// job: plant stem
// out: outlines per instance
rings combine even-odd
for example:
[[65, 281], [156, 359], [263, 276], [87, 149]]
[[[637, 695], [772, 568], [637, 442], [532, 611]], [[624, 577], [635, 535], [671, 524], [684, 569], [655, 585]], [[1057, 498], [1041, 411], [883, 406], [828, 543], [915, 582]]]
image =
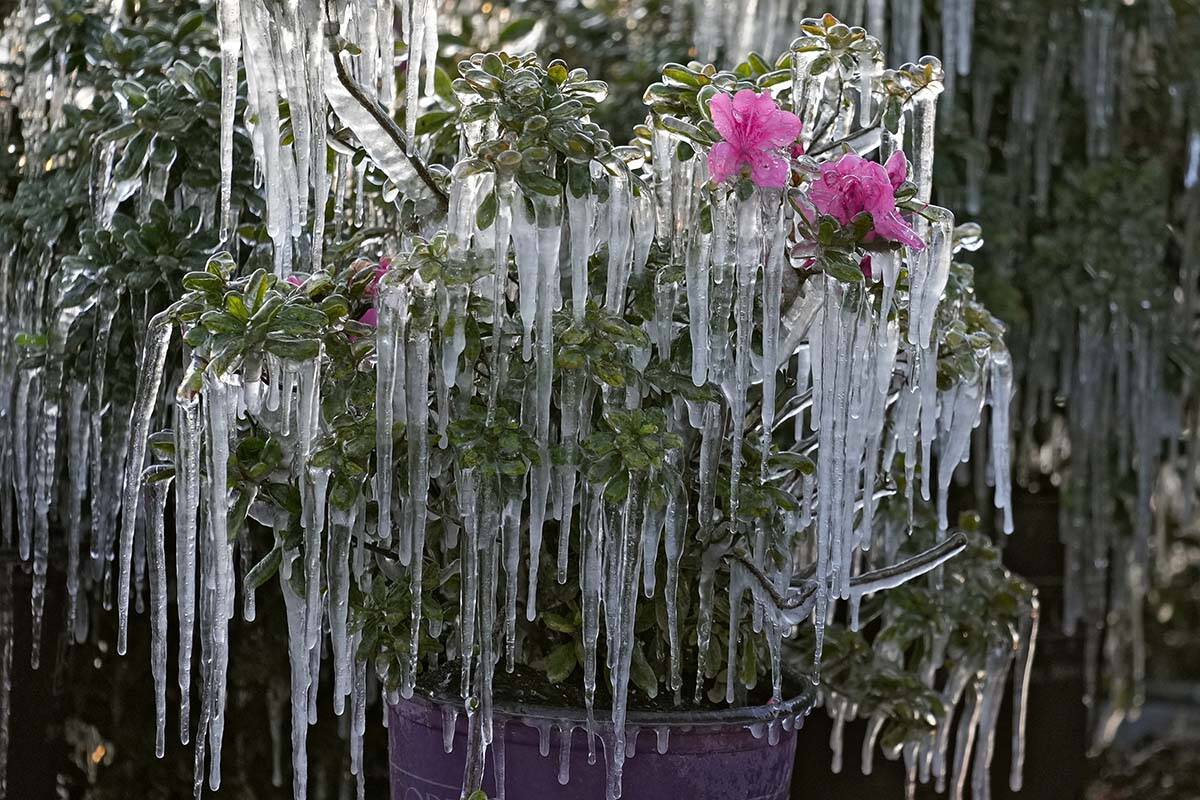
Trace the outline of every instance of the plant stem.
[[376, 100], [368, 95], [364, 89], [348, 72], [342, 60], [340, 52], [334, 49], [332, 55], [339, 81], [353, 99], [367, 111], [383, 129], [405, 156], [421, 179], [438, 198], [443, 211], [448, 210], [449, 198], [434, 179], [427, 166], [420, 158], [410, 151], [405, 135], [396, 122]]

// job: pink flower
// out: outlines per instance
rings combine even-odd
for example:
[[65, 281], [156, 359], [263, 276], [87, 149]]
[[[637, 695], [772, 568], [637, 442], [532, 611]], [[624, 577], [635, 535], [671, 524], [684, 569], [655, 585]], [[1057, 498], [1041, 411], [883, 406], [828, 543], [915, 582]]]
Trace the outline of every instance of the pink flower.
[[714, 125], [724, 139], [713, 146], [708, 157], [710, 175], [715, 182], [720, 183], [740, 174], [743, 167], [749, 166], [753, 182], [762, 188], [785, 188], [790, 172], [785, 152], [795, 141], [801, 130], [801, 122], [795, 114], [780, 109], [771, 95], [743, 88], [734, 97], [721, 93], [711, 100], [710, 109]]
[[300, 287], [303, 283], [303, 279], [297, 275], [291, 274], [284, 280], [289, 284], [293, 286]]
[[[379, 284], [384, 276], [391, 269], [391, 264], [388, 258], [381, 258], [379, 264], [375, 267], [373, 276], [366, 288], [364, 296], [373, 300], [377, 293]], [[372, 306], [359, 317], [358, 322], [374, 327], [378, 325], [378, 316], [376, 308]]]
[[374, 274], [365, 291], [365, 296], [373, 299], [384, 275], [390, 270], [391, 266], [390, 260], [384, 256], [379, 262], [374, 271]]
[[898, 151], [889, 160], [885, 166], [867, 160], [853, 153], [847, 154], [837, 161], [822, 163], [819, 177], [815, 180], [809, 194], [809, 199], [819, 214], [832, 217], [844, 226], [849, 225], [856, 216], [864, 212], [871, 213], [874, 230], [864, 238], [868, 243], [878, 239], [903, 244], [918, 250], [924, 246], [911, 226], [904, 220], [896, 206], [895, 192], [907, 179], [907, 161], [903, 153]]

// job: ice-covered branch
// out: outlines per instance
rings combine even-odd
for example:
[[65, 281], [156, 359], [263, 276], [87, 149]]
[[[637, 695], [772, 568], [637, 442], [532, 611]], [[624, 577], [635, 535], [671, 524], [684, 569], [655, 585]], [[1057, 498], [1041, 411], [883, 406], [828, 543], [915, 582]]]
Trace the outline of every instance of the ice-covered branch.
[[[937, 568], [964, 551], [968, 544], [966, 534], [959, 532], [934, 547], [896, 564], [855, 576], [850, 579], [850, 596], [852, 601], [877, 592], [896, 588]], [[754, 578], [758, 585], [756, 595], [768, 599], [784, 620], [790, 624], [798, 624], [809, 616], [816, 602], [818, 582], [808, 579], [782, 593], [776, 589], [774, 583], [752, 560], [741, 554], [735, 553], [728, 556]]]
[[[371, 97], [361, 85], [351, 76], [346, 68], [339, 51], [335, 47], [330, 53], [339, 83], [356, 103], [373, 119], [404, 157], [420, 179], [438, 199], [440, 205], [444, 211], [449, 209], [449, 196], [439, 185], [424, 162], [414, 151], [406, 135], [378, 101]], [[331, 103], [336, 100], [331, 97]]]

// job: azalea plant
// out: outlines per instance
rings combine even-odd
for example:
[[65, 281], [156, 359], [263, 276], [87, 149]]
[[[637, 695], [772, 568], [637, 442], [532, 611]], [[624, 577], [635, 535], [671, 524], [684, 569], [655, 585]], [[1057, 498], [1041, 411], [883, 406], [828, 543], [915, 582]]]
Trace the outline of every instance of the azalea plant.
[[[129, 413], [120, 522], [99, 557], [112, 562], [122, 650], [143, 551], [150, 585], [159, 746], [165, 738], [166, 510], [173, 491], [181, 682], [191, 672], [192, 615], [198, 624], [201, 661], [197, 780], [219, 784], [230, 616], [254, 617], [256, 592], [278, 585], [289, 635], [294, 791], [306, 789], [305, 737], [329, 637], [336, 711], [353, 714], [353, 764], [359, 773], [368, 666], [395, 701], [452, 669], [473, 731], [465, 788], [477, 790], [490, 741], [495, 668], [534, 671], [568, 687], [610, 755], [610, 791], [619, 789], [628, 706], [694, 709], [716, 704], [777, 706], [771, 730], [790, 725], [783, 702], [822, 676], [821, 701], [878, 715], [875, 730], [916, 775], [946, 747], [944, 710], [994, 697], [1012, 663], [1026, 663], [1037, 607], [1031, 591], [999, 569], [990, 550], [949, 529], [948, 485], [985, 403], [993, 407], [994, 437], [1005, 442], [1010, 369], [1001, 326], [973, 297], [973, 272], [952, 257], [977, 245], [979, 231], [929, 203], [933, 145], [924, 128], [942, 84], [936, 59], [884, 72], [878, 42], [830, 18], [807, 20], [800, 39], [772, 63], [754, 54], [731, 72], [704, 63], [668, 64], [644, 95], [649, 115], [626, 146], [597, 124], [608, 87], [562, 62], [497, 52], [460, 59], [457, 79], [416, 61], [395, 84], [389, 43], [364, 49], [355, 20], [313, 17], [328, 35], [307, 56], [326, 65], [319, 89], [256, 43], [311, 21], [270, 6], [245, 6], [246, 82], [214, 66], [136, 67], [130, 81], [111, 87], [122, 120], [100, 140], [127, 135], [187, 205], [151, 100], [185, 90], [200, 93], [206, 136], [193, 137], [207, 171], [197, 220], [159, 210], [161, 226], [178, 222], [226, 248], [200, 264], [139, 306], [141, 370]], [[929, 589], [908, 586], [906, 610], [876, 592], [929, 573]], [[426, 80], [435, 95], [392, 116], [388, 106]], [[1008, 509], [1006, 447], [996, 448], [997, 506]], [[962, 609], [1013, 601], [982, 630]], [[116, 182], [99, 186], [117, 212], [138, 201]], [[260, 194], [245, 177], [253, 157], [266, 175]], [[166, 38], [213, 30], [188, 18]], [[991, 747], [975, 761], [976, 781], [986, 777]], [[966, 759], [947, 773], [960, 782], [971, 768]], [[231, 32], [223, 19], [221, 50], [228, 62]], [[964, 717], [990, 732], [993, 714]], [[941, 664], [959, 684], [935, 685]], [[938, 647], [946, 629], [966, 643]], [[235, 149], [211, 147], [228, 130]], [[83, 251], [102, 265], [108, 250]]]
[[[177, 480], [184, 511], [200, 500], [206, 522], [184, 512], [179, 541], [201, 541], [200, 581], [217, 592], [201, 623], [219, 671], [207, 676], [204, 719], [218, 749], [223, 627], [233, 599], [227, 583], [234, 551], [268, 553], [246, 576], [247, 595], [277, 572], [289, 611], [294, 733], [304, 729], [325, 623], [332, 635], [336, 706], [347, 696], [361, 715], [361, 681], [370, 663], [388, 688], [407, 697], [439, 663], [455, 662], [471, 730], [465, 790], [478, 788], [491, 731], [493, 670], [525, 664], [561, 682], [578, 673], [584, 707], [609, 706], [612, 724], [590, 730], [605, 740], [611, 792], [619, 791], [629, 691], [650, 701], [662, 692], [677, 706], [704, 702], [753, 703], [761, 678], [770, 678], [760, 701], [784, 699], [783, 638], [804, 618], [817, 620], [808, 671], [820, 671], [824, 630], [839, 598], [849, 599], [850, 629], [859, 629], [861, 598], [937, 568], [967, 544], [946, 532], [949, 476], [986, 398], [1006, 413], [1007, 361], [999, 324], [972, 302], [968, 270], [947, 296], [956, 237], [950, 212], [927, 205], [929, 143], [915, 138], [917, 174], [899, 148], [903, 110], [927, 113], [939, 80], [936, 61], [882, 75], [863, 32], [818, 19], [773, 68], [756, 56], [728, 74], [706, 65], [669, 65], [645, 97], [652, 113], [635, 146], [618, 147], [587, 116], [603, 100], [605, 85], [560, 63], [493, 53], [463, 61], [452, 87], [460, 111], [419, 128], [436, 141], [453, 124], [467, 155], [448, 168], [386, 155], [404, 136], [379, 118], [341, 114], [355, 138], [393, 183], [447, 209], [444, 231], [403, 236], [387, 262], [359, 261], [284, 279], [260, 269], [242, 277], [228, 257], [184, 279], [189, 291], [157, 319], [147, 340], [134, 420], [150, 418], [174, 325], [182, 328], [190, 367], [177, 392], [180, 427], [153, 440], [167, 461], [148, 477]], [[937, 536], [929, 549], [872, 570], [851, 555], [878, 535], [896, 557], [895, 529], [875, 525], [880, 478], [894, 473], [909, 504], [938, 484]], [[999, 682], [1032, 632], [1026, 625], [980, 661], [963, 658], [963, 688]], [[865, 71], [880, 93], [859, 93], [860, 117], [824, 100]], [[139, 456], [148, 428], [135, 425], [124, 514], [136, 513]], [[375, 102], [337, 62], [337, 78], [360, 107]], [[303, 792], [303, 736], [294, 737], [297, 792]], [[878, 163], [852, 151], [852, 140], [888, 156]], [[934, 478], [928, 449], [937, 438], [941, 463]], [[254, 545], [255, 522], [274, 540]], [[910, 707], [889, 717], [914, 724]]]

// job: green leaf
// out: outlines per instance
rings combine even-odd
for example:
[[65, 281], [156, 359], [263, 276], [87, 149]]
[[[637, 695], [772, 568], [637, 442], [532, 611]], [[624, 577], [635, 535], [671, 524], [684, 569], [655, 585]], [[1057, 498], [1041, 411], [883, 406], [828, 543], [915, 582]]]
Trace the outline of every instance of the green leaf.
[[200, 291], [208, 293], [222, 293], [225, 288], [225, 281], [220, 277], [209, 272], [201, 271], [188, 272], [183, 278], [182, 283], [184, 288], [191, 291]]
[[298, 361], [308, 360], [316, 357], [320, 351], [320, 342], [315, 339], [298, 339], [283, 337], [279, 337], [268, 340], [264, 346], [267, 351], [282, 358]]
[[200, 11], [193, 11], [184, 15], [180, 20], [174, 31], [173, 38], [175, 42], [180, 42], [189, 35], [199, 29], [204, 22], [204, 14]]
[[423, 115], [418, 119], [415, 130], [416, 135], [421, 136], [427, 135], [439, 130], [452, 120], [455, 115], [453, 112], [437, 110], [431, 111]]
[[498, 207], [498, 201], [494, 190], [490, 190], [485, 196], [476, 213], [476, 225], [479, 230], [485, 230], [491, 227], [495, 220]]
[[512, 21], [502, 29], [497, 39], [499, 43], [503, 44], [525, 36], [532, 31], [538, 21], [532, 17], [523, 17]]
[[245, 330], [245, 322], [228, 313], [213, 310], [204, 313], [200, 318], [201, 325], [210, 332], [216, 334], [224, 333], [239, 334]]
[[707, 83], [707, 77], [678, 63], [668, 63], [662, 69], [663, 76], [681, 85], [698, 88]]
[[143, 471], [142, 480], [144, 484], [148, 484], [173, 478], [175, 475], [175, 468], [173, 464], [153, 464], [149, 466]]
[[827, 253], [817, 261], [824, 272], [837, 280], [847, 283], [860, 283], [864, 281], [864, 276], [860, 265], [848, 257], [840, 254], [832, 254]]
[[659, 690], [658, 679], [643, 650], [640, 642], [635, 645], [631, 664], [630, 679], [641, 691], [651, 698], [656, 697]]
[[518, 182], [525, 191], [551, 196], [559, 196], [562, 192], [562, 187], [557, 181], [542, 173], [524, 173], [517, 176]]
[[541, 615], [542, 622], [550, 629], [561, 633], [571, 634], [578, 630], [578, 626], [574, 620], [564, 615], [551, 612], [546, 612]]
[[282, 546], [277, 542], [273, 549], [247, 573], [244, 579], [244, 584], [246, 591], [251, 591], [260, 587], [268, 580], [277, 573], [282, 557]]
[[141, 174], [146, 164], [155, 134], [143, 130], [133, 137], [126, 146], [123, 154], [114, 169], [113, 178], [117, 181], [125, 181], [130, 180]]
[[548, 681], [554, 685], [562, 682], [571, 675], [575, 668], [577, 662], [575, 649], [573, 643], [567, 642], [559, 645], [550, 653], [546, 660], [546, 676]]

